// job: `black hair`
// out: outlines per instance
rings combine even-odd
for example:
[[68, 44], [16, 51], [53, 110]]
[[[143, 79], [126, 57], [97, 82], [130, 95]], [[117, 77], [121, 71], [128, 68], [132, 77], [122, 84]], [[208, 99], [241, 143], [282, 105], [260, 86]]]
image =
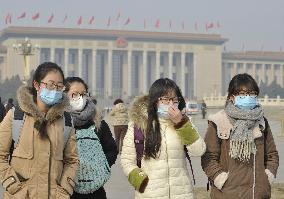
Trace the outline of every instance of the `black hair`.
[[[56, 63], [50, 62], [44, 62], [38, 66], [34, 73], [33, 78], [32, 85], [34, 81], [40, 84], [41, 80], [45, 78], [48, 73], [52, 71], [57, 72], [58, 72], [61, 74], [63, 81], [64, 79], [64, 74], [62, 70]], [[47, 124], [45, 120], [39, 127], [39, 133], [42, 138], [46, 138], [47, 136], [47, 128], [46, 130]], [[37, 91], [33, 85], [31, 89], [34, 100], [35, 102], [37, 98]]]
[[246, 88], [249, 91], [255, 91], [259, 96], [259, 88], [256, 82], [251, 75], [250, 75], [246, 73], [242, 73], [244, 74], [239, 74], [234, 76], [230, 82], [229, 85], [228, 90], [228, 94], [227, 99], [228, 99], [234, 95], [238, 94], [242, 89], [242, 88]]
[[148, 118], [146, 131], [145, 146], [145, 157], [146, 159], [151, 158], [156, 158], [161, 146], [161, 141], [160, 124], [158, 118], [157, 109], [157, 105], [159, 98], [167, 94], [172, 91], [176, 93], [176, 94], [179, 99], [179, 107], [178, 105], [179, 110], [181, 110], [186, 107], [185, 106], [185, 101], [183, 97], [179, 88], [173, 80], [166, 78], [163, 78], [156, 80], [151, 86], [149, 90], [148, 101], [148, 109], [147, 107], [148, 114]]
[[68, 92], [70, 90], [71, 84], [75, 82], [82, 83], [84, 86], [87, 92], [88, 92], [88, 86], [84, 81], [84, 80], [79, 77], [67, 77], [65, 80], [65, 92]]
[[[37, 67], [37, 68], [34, 73], [33, 78], [32, 85], [34, 81], [40, 84], [41, 80], [45, 78], [48, 73], [52, 71], [58, 71], [61, 75], [64, 81], [64, 74], [61, 68], [56, 63], [50, 62], [45, 62], [41, 64]], [[34, 99], [35, 100], [36, 100], [37, 92], [33, 85], [32, 88], [32, 92]]]
[[121, 103], [123, 103], [123, 100], [121, 99], [116, 99], [113, 104], [114, 105]]
[[14, 99], [10, 98], [8, 99], [8, 103], [13, 104], [13, 100]]

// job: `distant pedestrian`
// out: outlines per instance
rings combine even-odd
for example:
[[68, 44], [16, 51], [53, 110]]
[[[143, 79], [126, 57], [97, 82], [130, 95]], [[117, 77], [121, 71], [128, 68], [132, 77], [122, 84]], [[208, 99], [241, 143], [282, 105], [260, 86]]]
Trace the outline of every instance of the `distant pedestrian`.
[[111, 120], [114, 127], [114, 131], [116, 144], [118, 148], [119, 153], [121, 152], [123, 140], [125, 136], [128, 126], [128, 112], [123, 100], [119, 99], [116, 99], [113, 104], [115, 104], [114, 105], [109, 115], [110, 115]]
[[207, 112], [207, 106], [204, 100], [203, 100], [201, 105], [202, 117], [204, 120]]
[[279, 156], [268, 121], [264, 116], [264, 111], [262, 106], [258, 102], [259, 88], [255, 80], [249, 74], [238, 74], [232, 78], [229, 84], [228, 91], [227, 101], [224, 109], [210, 116], [209, 117], [207, 132], [205, 138], [206, 146], [206, 151], [202, 158], [201, 164], [204, 171], [212, 184], [211, 193], [211, 199], [267, 199], [271, 198], [271, 184], [276, 176], [277, 171], [279, 164]]
[[0, 99], [0, 124], [4, 118], [6, 114], [5, 108], [1, 100], [1, 96]]
[[5, 107], [6, 115], [10, 109], [14, 108], [13, 99], [11, 98], [9, 98], [7, 103]]

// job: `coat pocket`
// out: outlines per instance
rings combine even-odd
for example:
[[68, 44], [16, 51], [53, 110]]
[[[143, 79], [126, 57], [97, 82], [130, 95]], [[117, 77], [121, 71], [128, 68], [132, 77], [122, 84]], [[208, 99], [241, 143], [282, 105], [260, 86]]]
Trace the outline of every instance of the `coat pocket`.
[[12, 194], [11, 194], [7, 192], [8, 191], [4, 192], [4, 199], [29, 199], [28, 188], [28, 186], [27, 185], [23, 185], [16, 193]]

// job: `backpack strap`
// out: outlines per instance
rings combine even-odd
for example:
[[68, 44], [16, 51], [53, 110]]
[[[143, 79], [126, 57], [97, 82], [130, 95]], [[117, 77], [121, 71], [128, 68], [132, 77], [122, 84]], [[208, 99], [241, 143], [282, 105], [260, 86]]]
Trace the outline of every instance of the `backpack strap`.
[[70, 135], [71, 131], [73, 127], [73, 121], [70, 113], [68, 112], [64, 112], [63, 120], [64, 122], [64, 146], [66, 145]]
[[196, 182], [194, 174], [193, 169], [192, 163], [189, 155], [188, 154], [188, 148], [187, 150], [186, 146], [184, 146], [184, 151], [187, 159], [188, 159], [190, 166], [193, 179], [194, 186], [195, 184], [196, 186]]
[[140, 169], [141, 167], [141, 161], [143, 156], [144, 148], [144, 136], [141, 129], [139, 128], [135, 125], [134, 126], [134, 141], [136, 152], [136, 157], [137, 165]]
[[[15, 107], [15, 109], [12, 109], [13, 113], [12, 128], [12, 138], [14, 142], [14, 144], [15, 146], [18, 142], [20, 136], [21, 130], [23, 126], [25, 118], [25, 114], [19, 107]], [[13, 147], [14, 149], [14, 146]]]

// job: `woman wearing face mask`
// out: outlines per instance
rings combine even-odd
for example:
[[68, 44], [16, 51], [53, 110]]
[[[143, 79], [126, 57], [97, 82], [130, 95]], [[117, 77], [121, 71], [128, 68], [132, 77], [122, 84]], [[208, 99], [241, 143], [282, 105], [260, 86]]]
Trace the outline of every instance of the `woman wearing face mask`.
[[259, 88], [253, 78], [247, 74], [239, 74], [234, 76], [229, 85], [227, 102], [224, 109], [213, 115], [208, 118], [209, 124], [206, 135], [205, 140], [207, 147], [206, 153], [202, 157], [202, 166], [212, 185], [211, 194], [211, 198], [215, 199], [262, 199], [271, 197], [271, 189], [270, 185], [276, 176], [279, 163], [279, 159], [272, 133], [267, 120], [264, 115], [262, 106], [258, 103], [257, 98], [259, 92]]
[[[0, 126], [0, 179], [5, 191], [3, 199], [14, 198], [51, 199], [56, 198], [70, 198], [73, 192], [75, 175], [78, 165], [78, 159], [74, 128], [69, 128], [67, 134], [63, 133], [63, 129], [65, 129], [65, 121], [64, 112], [69, 107], [68, 98], [62, 92], [64, 88], [63, 80], [64, 76], [61, 68], [54, 63], [47, 62], [38, 66], [34, 74], [31, 87], [23, 86], [18, 89], [17, 94], [19, 109], [15, 110], [11, 109], [6, 116]], [[15, 118], [22, 114], [22, 124], [20, 128], [14, 129]], [[17, 142], [13, 144], [12, 138], [18, 129]], [[67, 136], [65, 141], [65, 134]], [[8, 160], [10, 158], [10, 165]]]
[[[163, 78], [155, 81], [152, 85], [147, 96], [138, 97], [133, 103], [129, 111], [130, 117], [130, 121], [126, 135], [122, 147], [121, 162], [124, 172], [128, 177], [129, 182], [136, 189], [135, 198], [193, 198], [193, 190], [191, 182], [191, 178], [187, 169], [186, 162], [185, 146], [187, 149], [187, 153], [191, 156], [201, 156], [204, 152], [206, 147], [204, 141], [186, 116], [182, 114], [181, 110], [185, 109], [185, 101], [178, 86], [171, 80], [167, 78]], [[144, 148], [142, 160], [138, 163], [137, 154], [134, 140], [134, 136], [136, 129], [140, 129], [144, 135]]]
[[71, 198], [74, 199], [106, 199], [106, 193], [103, 186], [110, 177], [110, 167], [115, 163], [117, 156], [117, 148], [108, 125], [102, 118], [95, 105], [88, 96], [88, 87], [82, 79], [78, 77], [68, 77], [66, 80], [66, 91], [69, 97], [71, 108], [71, 113], [76, 131], [76, 135], [80, 165], [77, 174], [75, 190]]

